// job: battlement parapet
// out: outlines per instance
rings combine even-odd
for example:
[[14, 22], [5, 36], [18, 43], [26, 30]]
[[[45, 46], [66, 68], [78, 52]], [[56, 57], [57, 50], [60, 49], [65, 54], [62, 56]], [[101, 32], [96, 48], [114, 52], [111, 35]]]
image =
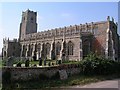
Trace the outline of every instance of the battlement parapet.
[[56, 28], [49, 30], [51, 29], [44, 31], [43, 31], [36, 33], [28, 34], [26, 35], [24, 40], [31, 40], [38, 39], [49, 38], [54, 36], [57, 37], [65, 35], [65, 36], [69, 35], [73, 35], [80, 34], [82, 32], [89, 32], [93, 33], [94, 30], [98, 29], [98, 25], [101, 24], [108, 22], [106, 21], [103, 21], [99, 22], [94, 22], [82, 24], [77, 25], [73, 25], [57, 28]]
[[5, 44], [6, 43], [10, 43], [15, 42], [13, 43], [18, 42], [18, 39], [14, 38], [13, 40], [9, 40], [9, 38], [7, 39], [8, 38], [3, 38], [3, 43]]

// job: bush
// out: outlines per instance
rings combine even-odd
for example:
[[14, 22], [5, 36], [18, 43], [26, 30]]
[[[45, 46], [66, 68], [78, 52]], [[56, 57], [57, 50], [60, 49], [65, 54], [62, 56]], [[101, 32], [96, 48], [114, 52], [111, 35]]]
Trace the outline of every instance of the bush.
[[48, 80], [49, 78], [44, 74], [40, 74], [39, 76], [39, 80]]
[[120, 68], [119, 64], [120, 65], [119, 63], [112, 60], [109, 60], [102, 57], [96, 55], [92, 53], [89, 55], [80, 62], [81, 70], [82, 73], [88, 75], [94, 75], [98, 74], [102, 75], [106, 74], [104, 75], [109, 74], [118, 73], [119, 71], [118, 67], [119, 68]]
[[8, 58], [4, 58], [2, 61], [2, 66], [6, 66], [6, 65]]
[[10, 70], [6, 70], [3, 74], [2, 72], [2, 82], [5, 83], [10, 83], [11, 81], [11, 74]]
[[56, 74], [55, 72], [55, 76], [54, 74], [50, 79], [54, 79], [52, 80], [58, 79], [56, 80], [60, 79], [60, 75], [58, 71]]

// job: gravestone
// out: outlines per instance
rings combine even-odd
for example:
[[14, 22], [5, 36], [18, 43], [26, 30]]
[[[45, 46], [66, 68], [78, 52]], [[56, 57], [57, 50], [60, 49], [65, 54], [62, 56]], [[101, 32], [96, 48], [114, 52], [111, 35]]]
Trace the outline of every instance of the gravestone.
[[58, 61], [59, 66], [62, 62], [61, 60], [58, 60]]
[[21, 67], [21, 63], [19, 61], [16, 66], [19, 67]]
[[33, 58], [34, 61], [36, 61], [36, 55], [34, 55]]
[[66, 70], [59, 70], [60, 79], [63, 80], [67, 79], [68, 77]]
[[49, 60], [48, 65], [49, 66], [51, 66], [51, 62]]
[[44, 59], [44, 66], [46, 66], [46, 59]]
[[39, 66], [42, 66], [42, 58], [39, 58]]
[[25, 67], [29, 67], [29, 60], [28, 58], [25, 62]]

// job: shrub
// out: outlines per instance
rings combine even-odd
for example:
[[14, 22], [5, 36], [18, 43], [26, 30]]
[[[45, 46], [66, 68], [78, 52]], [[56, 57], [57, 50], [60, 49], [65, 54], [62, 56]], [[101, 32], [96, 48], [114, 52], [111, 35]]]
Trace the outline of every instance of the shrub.
[[2, 66], [6, 66], [6, 65], [8, 58], [4, 58], [2, 61]]
[[98, 74], [102, 74], [100, 75], [107, 74], [111, 74], [116, 73], [120, 70], [117, 69], [120, 68], [119, 64], [120, 65], [119, 63], [112, 60], [109, 60], [105, 58], [98, 56], [92, 53], [89, 55], [80, 62], [81, 70], [81, 72], [84, 74], [91, 75], [95, 74], [93, 75]]
[[44, 74], [39, 74], [39, 80], [48, 80], [49, 78]]
[[60, 76], [58, 71], [56, 74], [55, 72], [55, 76], [54, 74], [50, 79], [60, 79]]
[[3, 74], [2, 72], [2, 82], [5, 83], [10, 83], [11, 81], [11, 74], [10, 70], [6, 70]]

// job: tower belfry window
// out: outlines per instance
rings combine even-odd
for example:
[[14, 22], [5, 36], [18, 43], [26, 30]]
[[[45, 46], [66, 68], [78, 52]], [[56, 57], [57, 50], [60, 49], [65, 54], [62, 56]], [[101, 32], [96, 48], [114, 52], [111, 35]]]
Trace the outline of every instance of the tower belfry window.
[[25, 17], [23, 19], [25, 22]]
[[31, 17], [31, 23], [33, 23], [33, 17]]

